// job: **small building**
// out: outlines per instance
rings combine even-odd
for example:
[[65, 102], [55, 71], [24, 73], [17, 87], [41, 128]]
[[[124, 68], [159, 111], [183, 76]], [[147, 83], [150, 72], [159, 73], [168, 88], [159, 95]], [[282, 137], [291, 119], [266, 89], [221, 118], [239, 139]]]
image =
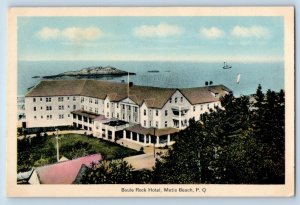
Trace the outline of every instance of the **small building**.
[[[21, 178], [26, 178], [28, 184], [69, 184], [78, 183], [83, 174], [86, 169], [91, 168], [92, 165], [97, 165], [102, 159], [101, 154], [95, 154], [71, 160], [63, 160], [59, 162], [52, 164], [47, 165], [40, 167], [38, 167], [24, 174], [18, 174], [18, 178], [21, 183]], [[29, 176], [31, 177], [26, 177]]]

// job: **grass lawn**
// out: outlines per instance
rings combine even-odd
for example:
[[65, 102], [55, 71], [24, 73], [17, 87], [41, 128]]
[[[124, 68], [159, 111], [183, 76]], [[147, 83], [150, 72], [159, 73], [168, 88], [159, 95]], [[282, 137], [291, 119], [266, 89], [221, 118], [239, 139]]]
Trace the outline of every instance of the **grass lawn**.
[[[100, 153], [105, 159], [109, 160], [114, 159], [118, 159], [134, 155], [140, 154], [141, 152], [126, 148], [114, 143], [83, 135], [77, 134], [67, 134], [63, 135], [59, 135], [60, 139], [59, 141], [60, 153], [60, 157], [64, 156], [69, 159], [72, 159], [96, 153]], [[42, 166], [47, 164], [56, 163], [56, 141], [55, 136], [48, 136], [46, 137], [37, 137], [30, 139], [18, 140], [18, 172], [22, 171], [26, 171], [34, 167]]]

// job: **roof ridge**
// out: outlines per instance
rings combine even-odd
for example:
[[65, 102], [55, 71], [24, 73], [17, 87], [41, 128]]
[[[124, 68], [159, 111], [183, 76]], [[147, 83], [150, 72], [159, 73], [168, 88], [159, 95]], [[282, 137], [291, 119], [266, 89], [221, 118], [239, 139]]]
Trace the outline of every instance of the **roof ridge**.
[[79, 93], [80, 96], [82, 96], [82, 91], [83, 93], [87, 80], [88, 79], [84, 79], [84, 82]]

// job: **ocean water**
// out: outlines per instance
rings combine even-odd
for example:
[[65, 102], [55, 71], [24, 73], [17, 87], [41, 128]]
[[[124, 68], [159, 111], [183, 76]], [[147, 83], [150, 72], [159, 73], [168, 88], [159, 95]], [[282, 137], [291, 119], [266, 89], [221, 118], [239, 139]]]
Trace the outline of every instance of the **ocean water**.
[[[138, 85], [173, 88], [181, 88], [200, 87], [205, 86], [205, 81], [212, 81], [214, 85], [221, 84], [225, 85], [233, 91], [235, 96], [246, 95], [255, 93], [259, 83], [265, 92], [268, 89], [278, 91], [284, 88], [284, 64], [280, 62], [272, 63], [230, 63], [232, 69], [223, 69], [223, 62], [217, 63], [187, 62], [166, 62], [148, 61], [144, 62], [136, 61], [131, 62], [127, 61], [123, 62], [119, 61], [112, 62], [96, 61], [18, 61], [18, 95], [25, 95], [29, 88], [40, 82], [41, 78], [31, 78], [35, 76], [55, 75], [67, 71], [78, 70], [85, 67], [96, 66], [112, 66], [122, 70], [137, 73], [130, 76], [130, 81]], [[99, 79], [120, 82], [124, 81], [127, 82], [127, 75], [120, 77], [106, 77]], [[240, 83], [236, 84], [237, 75], [240, 74]], [[147, 72], [150, 70], [158, 70], [159, 72], [153, 73]]]

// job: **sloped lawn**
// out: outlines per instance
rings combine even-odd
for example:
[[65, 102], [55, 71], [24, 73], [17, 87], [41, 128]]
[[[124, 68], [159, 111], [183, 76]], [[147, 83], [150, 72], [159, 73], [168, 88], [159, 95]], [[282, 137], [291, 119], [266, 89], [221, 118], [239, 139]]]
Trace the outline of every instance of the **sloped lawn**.
[[[105, 159], [109, 160], [114, 159], [118, 159], [134, 155], [141, 154], [141, 152], [126, 148], [114, 143], [83, 135], [77, 134], [67, 134], [63, 135], [59, 135], [59, 144], [60, 158], [63, 156], [69, 159], [73, 159], [91, 154], [100, 153]], [[42, 137], [37, 137], [29, 139], [18, 140], [18, 172], [22, 171], [26, 171], [34, 167], [42, 166], [47, 164], [56, 163], [56, 141], [55, 136], [44, 136]]]

